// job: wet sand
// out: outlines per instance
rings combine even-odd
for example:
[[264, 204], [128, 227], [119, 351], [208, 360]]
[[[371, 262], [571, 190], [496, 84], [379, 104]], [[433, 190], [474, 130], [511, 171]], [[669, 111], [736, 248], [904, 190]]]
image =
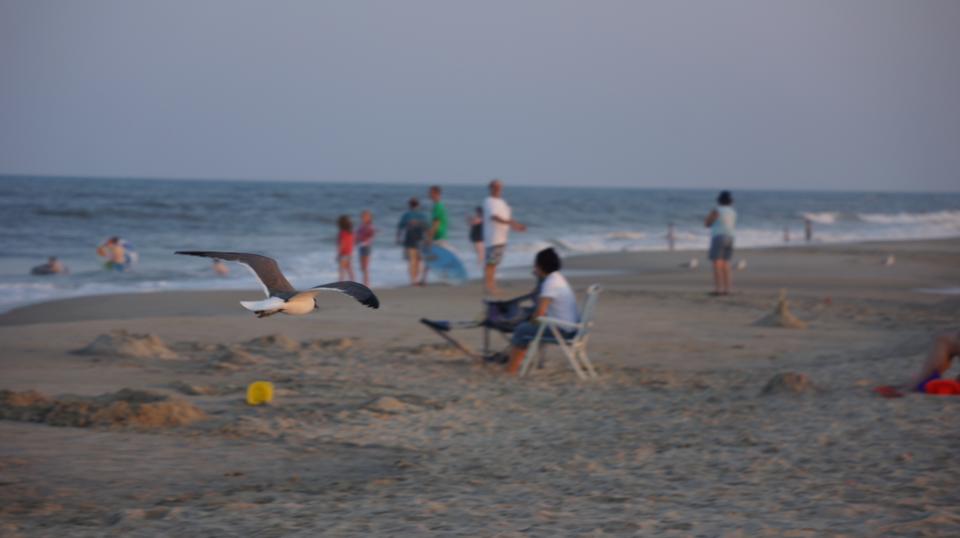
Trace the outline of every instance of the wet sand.
[[[256, 319], [236, 303], [258, 292], [176, 292], [79, 298], [30, 306], [0, 316], [0, 390], [39, 392], [65, 406], [128, 388], [170, 398], [199, 411], [186, 423], [128, 420], [115, 412], [84, 427], [53, 425], [53, 409], [34, 421], [0, 419], [0, 536], [202, 535], [207, 536], [423, 535], [954, 536], [960, 534], [960, 480], [956, 475], [960, 398], [916, 395], [887, 400], [873, 394], [872, 386], [901, 381], [917, 367], [936, 331], [960, 328], [960, 297], [915, 291], [960, 286], [960, 240], [742, 251], [748, 268], [735, 272], [735, 295], [709, 298], [710, 274], [701, 253], [625, 253], [572, 258], [567, 265], [581, 293], [592, 281], [604, 284], [590, 351], [601, 377], [579, 382], [557, 349], [549, 348], [545, 367], [519, 379], [462, 356], [416, 322], [419, 318], [472, 319], [480, 313], [478, 286], [377, 290], [384, 307], [374, 312], [336, 295], [313, 316]], [[791, 311], [809, 326], [800, 330], [755, 325], [773, 310], [780, 288], [787, 288]], [[272, 380], [278, 392], [272, 405], [253, 407], [244, 404], [244, 387], [253, 380]], [[148, 345], [120, 348], [113, 339], [78, 354], [100, 336], [119, 330], [157, 336]], [[813, 385], [800, 392], [763, 390], [774, 375], [799, 372]], [[531, 280], [506, 282], [516, 295], [529, 290]], [[696, 254], [702, 261], [697, 270], [679, 267]], [[12, 414], [9, 394], [0, 412]], [[891, 267], [881, 263], [890, 253], [897, 259]], [[479, 331], [465, 339], [479, 345]]]

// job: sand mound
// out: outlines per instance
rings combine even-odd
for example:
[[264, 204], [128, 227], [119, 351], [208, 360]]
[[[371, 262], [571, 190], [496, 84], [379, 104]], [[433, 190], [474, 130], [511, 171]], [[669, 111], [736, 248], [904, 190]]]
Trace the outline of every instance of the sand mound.
[[54, 404], [50, 399], [38, 392], [34, 391], [15, 392], [4, 390], [0, 392], [0, 419], [31, 422], [41, 422]]
[[267, 360], [238, 346], [226, 346], [220, 345], [213, 354], [213, 359], [219, 363], [227, 363], [238, 366], [260, 364]]
[[406, 356], [417, 357], [463, 358], [465, 357], [464, 352], [449, 344], [443, 343], [430, 343], [411, 347], [401, 347], [389, 348], [389, 352]]
[[64, 396], [54, 400], [34, 391], [20, 392], [0, 391], [0, 419], [41, 422], [56, 426], [88, 427], [93, 426], [152, 428], [164, 428], [180, 426], [205, 418], [205, 413], [187, 402], [170, 398], [163, 394], [129, 389], [93, 397]]
[[282, 334], [273, 334], [271, 335], [266, 335], [254, 338], [244, 343], [243, 346], [246, 347], [268, 350], [279, 350], [289, 352], [293, 352], [300, 349], [300, 343]]
[[276, 439], [286, 434], [302, 432], [303, 424], [301, 419], [286, 417], [261, 417], [241, 416], [235, 420], [220, 427], [217, 432], [222, 435], [230, 437], [247, 438]]
[[356, 340], [349, 338], [337, 338], [333, 339], [317, 339], [303, 342], [302, 349], [306, 351], [317, 350], [327, 351], [332, 350], [341, 351], [353, 348], [356, 344]]
[[217, 387], [198, 385], [194, 385], [178, 380], [169, 384], [170, 388], [174, 389], [182, 394], [193, 396], [208, 395], [215, 395], [223, 393]]
[[111, 356], [138, 358], [149, 358], [174, 359], [178, 357], [158, 336], [151, 334], [139, 334], [131, 333], [121, 329], [97, 336], [88, 346], [76, 351], [76, 353], [86, 355]]
[[776, 375], [768, 381], [767, 385], [762, 389], [762, 395], [781, 394], [802, 394], [814, 391], [815, 387], [808, 377], [804, 374], [792, 372], [787, 372]]
[[792, 314], [789, 309], [788, 302], [786, 299], [786, 290], [781, 290], [779, 299], [774, 311], [754, 322], [755, 326], [777, 327], [797, 329], [806, 329], [808, 324]]

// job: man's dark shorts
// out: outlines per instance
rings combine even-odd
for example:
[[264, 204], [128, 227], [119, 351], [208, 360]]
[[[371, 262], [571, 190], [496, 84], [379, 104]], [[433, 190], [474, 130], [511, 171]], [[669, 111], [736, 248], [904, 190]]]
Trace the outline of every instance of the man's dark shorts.
[[485, 254], [485, 263], [488, 265], [496, 266], [500, 264], [505, 253], [506, 245], [502, 244], [503, 245], [497, 245], [486, 247]]
[[732, 236], [724, 235], [712, 236], [709, 252], [709, 259], [712, 261], [721, 260], [728, 261], [732, 258], [733, 252], [733, 246], [734, 240]]

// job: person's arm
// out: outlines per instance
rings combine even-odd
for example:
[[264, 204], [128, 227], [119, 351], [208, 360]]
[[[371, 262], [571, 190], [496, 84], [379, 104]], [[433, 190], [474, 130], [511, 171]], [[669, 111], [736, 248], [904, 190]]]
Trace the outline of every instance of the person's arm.
[[492, 220], [498, 223], [509, 225], [513, 230], [518, 231], [525, 231], [527, 226], [513, 219], [505, 219], [495, 214], [491, 216]]
[[395, 242], [399, 245], [402, 241], [402, 235], [407, 225], [407, 215], [405, 214], [398, 223]]
[[706, 227], [711, 227], [718, 217], [718, 213], [716, 209], [713, 209], [708, 215], [705, 220], [704, 225]]
[[537, 307], [531, 318], [535, 323], [539, 317], [545, 316], [551, 303], [552, 303], [552, 298], [548, 297], [541, 297], [538, 302]]

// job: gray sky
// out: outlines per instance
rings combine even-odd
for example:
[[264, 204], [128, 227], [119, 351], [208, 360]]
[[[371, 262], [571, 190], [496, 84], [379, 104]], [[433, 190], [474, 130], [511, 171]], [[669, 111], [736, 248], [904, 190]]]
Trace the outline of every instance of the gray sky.
[[330, 181], [476, 181], [499, 176], [516, 183], [699, 187], [960, 190], [960, 1], [950, 0], [663, 1], [322, 1], [117, 0], [0, 0], [0, 173], [196, 178], [311, 179]]

